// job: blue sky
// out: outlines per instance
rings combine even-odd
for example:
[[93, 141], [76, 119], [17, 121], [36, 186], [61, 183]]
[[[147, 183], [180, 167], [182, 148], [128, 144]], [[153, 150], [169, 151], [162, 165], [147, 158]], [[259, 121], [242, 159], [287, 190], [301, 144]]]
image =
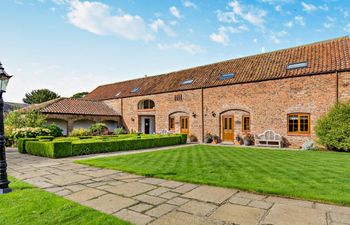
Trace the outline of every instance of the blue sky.
[[321, 1], [309, 0], [302, 1], [290, 0], [218, 0], [212, 1], [182, 0], [29, 0], [1, 0], [0, 7], [1, 11], [0, 20], [1, 33], [0, 38], [0, 60], [4, 65], [7, 72], [14, 75], [9, 85], [8, 92], [5, 96], [6, 100], [20, 102], [26, 92], [40, 88], [48, 88], [66, 97], [80, 91], [91, 91], [98, 85], [136, 78], [146, 75], [153, 75], [224, 60], [333, 38], [350, 34], [350, 5], [348, 0], [325, 0]]

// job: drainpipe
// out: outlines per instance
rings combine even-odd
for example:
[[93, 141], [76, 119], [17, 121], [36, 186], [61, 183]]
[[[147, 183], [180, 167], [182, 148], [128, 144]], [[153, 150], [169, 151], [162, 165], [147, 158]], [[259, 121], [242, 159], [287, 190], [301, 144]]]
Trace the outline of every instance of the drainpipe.
[[201, 102], [202, 118], [202, 144], [204, 141], [204, 98], [203, 100], [204, 92], [202, 87], [201, 90]]
[[339, 73], [340, 72], [336, 71], [336, 103], [339, 103]]

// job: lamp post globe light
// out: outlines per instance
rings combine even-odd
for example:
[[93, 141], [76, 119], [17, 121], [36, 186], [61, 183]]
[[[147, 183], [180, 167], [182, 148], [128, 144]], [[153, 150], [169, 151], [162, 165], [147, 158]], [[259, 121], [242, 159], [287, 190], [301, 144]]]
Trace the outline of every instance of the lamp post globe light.
[[3, 93], [7, 91], [6, 90], [9, 80], [12, 76], [8, 75], [5, 71], [1, 63], [0, 61], [0, 194], [3, 194], [11, 192], [11, 189], [9, 189], [9, 183], [7, 176], [7, 169], [6, 156], [5, 147], [4, 128], [4, 122], [3, 107], [4, 109]]

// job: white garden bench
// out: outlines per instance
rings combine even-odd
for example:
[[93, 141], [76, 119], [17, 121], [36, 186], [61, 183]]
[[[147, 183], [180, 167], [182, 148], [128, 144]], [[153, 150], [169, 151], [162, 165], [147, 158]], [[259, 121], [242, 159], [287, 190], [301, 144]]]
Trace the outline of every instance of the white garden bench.
[[266, 130], [265, 132], [259, 135], [255, 135], [255, 146], [272, 147], [277, 147], [282, 148], [283, 146], [283, 141], [281, 135], [278, 134], [271, 130]]

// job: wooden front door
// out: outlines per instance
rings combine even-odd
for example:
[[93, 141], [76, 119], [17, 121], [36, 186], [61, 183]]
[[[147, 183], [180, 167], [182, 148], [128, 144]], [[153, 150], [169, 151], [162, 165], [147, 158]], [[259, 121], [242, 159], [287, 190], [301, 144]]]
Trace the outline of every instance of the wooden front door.
[[234, 142], [234, 116], [224, 116], [222, 119], [222, 140], [225, 141], [229, 141]]
[[189, 117], [187, 116], [183, 116], [185, 117], [180, 117], [180, 133], [189, 134]]

